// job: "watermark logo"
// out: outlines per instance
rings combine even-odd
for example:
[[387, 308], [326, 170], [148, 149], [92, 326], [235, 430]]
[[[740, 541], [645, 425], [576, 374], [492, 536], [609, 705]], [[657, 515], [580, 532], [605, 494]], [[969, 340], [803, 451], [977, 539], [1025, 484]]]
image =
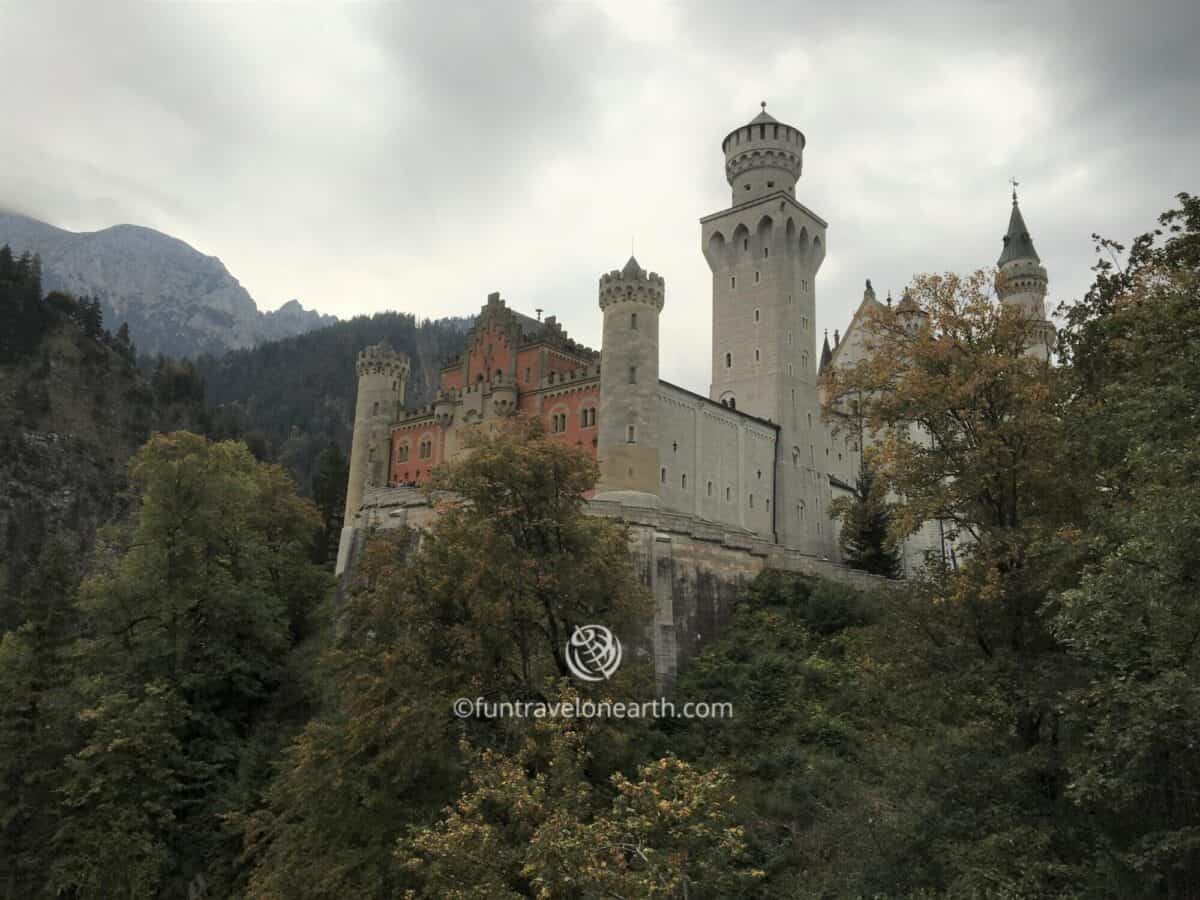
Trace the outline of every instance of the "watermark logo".
[[622, 656], [622, 647], [616, 636], [605, 626], [592, 624], [576, 627], [568, 641], [565, 650], [565, 661], [572, 674], [583, 681], [596, 682], [609, 679], [619, 667]]

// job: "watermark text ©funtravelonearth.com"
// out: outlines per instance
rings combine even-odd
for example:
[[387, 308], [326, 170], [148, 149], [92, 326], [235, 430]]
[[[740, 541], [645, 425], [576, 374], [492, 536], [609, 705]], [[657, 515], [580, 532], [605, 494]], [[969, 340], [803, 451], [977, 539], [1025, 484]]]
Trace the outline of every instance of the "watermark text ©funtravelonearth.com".
[[559, 701], [488, 700], [483, 697], [461, 697], [453, 702], [454, 714], [460, 718], [519, 718], [539, 719], [550, 718], [583, 719], [602, 718], [617, 719], [657, 718], [706, 719], [733, 719], [733, 703], [693, 701], [677, 704], [665, 698], [643, 701], [624, 701], [583, 699]]

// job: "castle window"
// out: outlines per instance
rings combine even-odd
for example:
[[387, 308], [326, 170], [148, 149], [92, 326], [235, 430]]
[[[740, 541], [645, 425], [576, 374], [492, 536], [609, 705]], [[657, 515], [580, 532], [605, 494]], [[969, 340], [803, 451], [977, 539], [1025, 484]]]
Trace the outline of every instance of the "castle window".
[[748, 498], [749, 508], [754, 509], [754, 495], [750, 494]]
[[793, 376], [794, 374], [794, 365], [790, 363], [788, 365], [788, 372], [789, 376]]
[[797, 516], [799, 521], [804, 521], [805, 517], [805, 503], [802, 501], [797, 504]]
[[757, 480], [761, 480], [762, 476], [762, 472], [761, 469], [757, 470], [756, 474]]
[[637, 317], [637, 313], [631, 313], [631, 330], [638, 330]]
[[687, 486], [687, 477], [684, 473], [681, 477], [681, 487], [686, 490]]
[[368, 455], [368, 461], [370, 462], [374, 460], [375, 448], [371, 447], [373, 448], [369, 448]]
[[713, 495], [713, 484], [710, 480], [707, 483], [707, 496], [710, 497]]
[[525, 370], [524, 380], [527, 384], [531, 379], [531, 368], [527, 366]]
[[660, 471], [660, 482], [665, 484], [667, 480], [667, 471], [666, 467], [662, 467]]
[[627, 438], [626, 436], [627, 443], [631, 443], [631, 444], [636, 442], [636, 426], [631, 424], [627, 426]]
[[792, 295], [788, 294], [786, 300], [787, 305], [791, 305], [793, 301], [792, 300]]
[[760, 360], [760, 351], [757, 347], [755, 350], [755, 362], [759, 362]]
[[375, 402], [373, 405], [372, 412], [373, 415], [378, 414], [379, 410], [379, 403]]
[[629, 384], [637, 384], [637, 367], [632, 365], [629, 369]]
[[754, 274], [754, 279], [755, 283], [759, 283], [760, 279], [760, 273], [756, 270]]
[[736, 276], [730, 276], [730, 288], [735, 290], [736, 286]]
[[807, 414], [807, 420], [808, 428], [812, 429], [812, 416], [811, 412]]
[[727, 369], [732, 367], [732, 354], [727, 352], [725, 355], [725, 365]]
[[587, 428], [595, 425], [595, 407], [588, 407], [581, 410], [580, 416], [581, 428]]
[[[748, 251], [748, 238], [745, 238], [743, 242], [743, 247], [744, 251]], [[749, 189], [749, 185], [747, 185], [747, 189]]]
[[799, 468], [800, 452], [798, 447], [792, 447], [792, 460], [794, 468]]
[[736, 399], [733, 397], [729, 397], [729, 405], [730, 409], [736, 410]]
[[772, 181], [768, 181], [767, 184], [767, 188], [773, 188], [776, 184]]
[[786, 337], [787, 343], [789, 346], [793, 344], [793, 339], [792, 332], [789, 330]]
[[745, 186], [745, 190], [747, 191], [751, 190], [751, 185], [747, 183]]
[[[769, 258], [769, 247], [763, 247], [763, 254], [764, 258]], [[772, 187], [774, 183], [772, 182], [768, 182], [768, 187]]]
[[765, 124], [761, 124], [760, 127], [760, 139], [765, 139], [766, 135]]
[[727, 486], [726, 491], [726, 502], [729, 502], [731, 499], [731, 488]]
[[677, 442], [673, 442], [672, 448], [674, 453], [677, 453], [678, 449], [678, 444]]
[[397, 459], [398, 462], [403, 463], [408, 461], [409, 451], [409, 447], [407, 443], [399, 445]]
[[755, 308], [754, 313], [754, 320], [756, 323], [760, 321], [760, 310]]

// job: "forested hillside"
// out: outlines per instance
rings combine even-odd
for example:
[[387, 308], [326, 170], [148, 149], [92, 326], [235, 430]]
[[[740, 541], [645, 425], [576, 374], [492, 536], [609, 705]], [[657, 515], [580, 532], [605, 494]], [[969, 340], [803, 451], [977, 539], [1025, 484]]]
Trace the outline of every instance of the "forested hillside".
[[212, 411], [214, 432], [221, 435], [248, 435], [253, 450], [261, 456], [278, 460], [292, 471], [301, 485], [307, 486], [316, 475], [318, 455], [332, 444], [349, 453], [357, 386], [355, 367], [358, 352], [367, 346], [384, 340], [411, 358], [412, 366], [407, 401], [410, 407], [428, 402], [438, 382], [438, 371], [445, 358], [460, 352], [470, 318], [423, 321], [404, 313], [383, 313], [368, 317], [357, 317], [307, 334], [213, 357], [201, 357], [196, 364], [205, 381], [207, 402]]
[[63, 541], [74, 559], [82, 559], [91, 549], [98, 526], [116, 517], [129, 501], [124, 495], [126, 461], [156, 428], [198, 427], [203, 420], [202, 385], [188, 366], [163, 360], [145, 377], [133, 363], [134, 352], [126, 328], [114, 335], [104, 327], [99, 303], [56, 292], [43, 296], [38, 258], [25, 255], [15, 258], [7, 245], [0, 248], [0, 547], [4, 548], [0, 589], [16, 589], [50, 537]]

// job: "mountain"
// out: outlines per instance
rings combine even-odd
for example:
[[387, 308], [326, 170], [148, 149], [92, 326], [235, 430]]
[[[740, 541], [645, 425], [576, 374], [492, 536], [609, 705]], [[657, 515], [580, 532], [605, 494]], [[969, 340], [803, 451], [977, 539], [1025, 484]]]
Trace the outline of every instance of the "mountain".
[[358, 352], [368, 345], [384, 341], [411, 358], [411, 370], [406, 402], [411, 408], [429, 402], [437, 386], [439, 370], [446, 357], [461, 353], [471, 317], [419, 320], [410, 314], [392, 312], [358, 317], [301, 335], [219, 355], [204, 355], [196, 360], [196, 367], [205, 384], [206, 401], [210, 405], [214, 437], [245, 437], [260, 458], [273, 458], [289, 467], [303, 491], [310, 488], [320, 452], [334, 443], [349, 452], [357, 385], [355, 365]]
[[119, 225], [94, 232], [74, 233], [22, 215], [0, 212], [0, 245], [9, 244], [16, 255], [28, 251], [41, 257], [43, 288], [99, 299], [106, 325], [114, 331], [125, 321], [140, 352], [181, 357], [251, 347], [264, 341], [297, 335], [337, 322], [336, 317], [305, 309], [294, 299], [277, 311], [264, 313], [218, 258], [204, 255], [181, 240], [141, 226]]

